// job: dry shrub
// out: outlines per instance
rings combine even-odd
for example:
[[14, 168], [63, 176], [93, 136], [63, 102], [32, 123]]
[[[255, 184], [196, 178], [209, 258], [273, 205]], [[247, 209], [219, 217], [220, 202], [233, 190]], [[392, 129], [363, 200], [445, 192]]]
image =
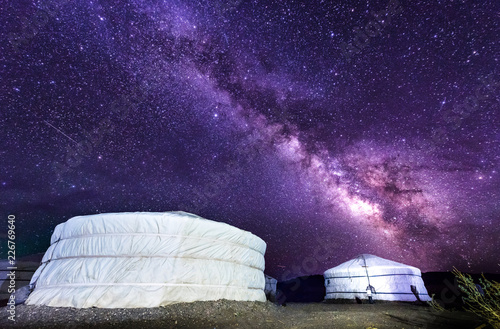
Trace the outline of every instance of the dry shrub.
[[452, 273], [456, 276], [459, 286], [459, 288], [464, 294], [463, 300], [465, 304], [465, 309], [479, 316], [484, 319], [496, 329], [500, 329], [500, 283], [486, 279], [483, 273], [482, 278], [479, 278], [480, 284], [483, 291], [481, 293], [469, 274], [462, 273], [455, 268]]
[[434, 294], [430, 297], [432, 297], [432, 300], [428, 302], [427, 302], [434, 310], [438, 312], [442, 312], [446, 310], [445, 309], [441, 303], [437, 300], [435, 299]]

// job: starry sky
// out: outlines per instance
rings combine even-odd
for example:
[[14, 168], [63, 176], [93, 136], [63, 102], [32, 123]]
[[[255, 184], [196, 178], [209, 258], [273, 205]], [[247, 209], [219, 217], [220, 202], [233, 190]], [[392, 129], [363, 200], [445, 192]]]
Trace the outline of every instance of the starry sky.
[[[179, 0], [50, 0], [42, 1], [8, 0], [0, 4], [1, 41], [0, 45], [1, 163], [0, 181], [2, 217], [15, 214], [18, 256], [46, 251], [53, 228], [73, 216], [107, 212], [184, 210], [250, 231], [267, 241], [266, 272], [279, 279], [318, 273], [366, 252], [418, 267], [423, 271], [447, 271], [454, 266], [468, 272], [499, 272], [500, 200], [500, 5], [499, 1], [459, 0], [424, 1], [390, 0], [349, 1]], [[1, 230], [2, 252], [5, 256], [6, 230]]]

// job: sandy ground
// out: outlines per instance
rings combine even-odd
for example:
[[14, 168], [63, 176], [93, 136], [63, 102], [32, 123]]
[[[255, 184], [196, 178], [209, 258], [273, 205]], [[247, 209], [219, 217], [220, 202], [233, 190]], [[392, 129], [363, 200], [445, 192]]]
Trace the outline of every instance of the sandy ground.
[[16, 309], [16, 323], [8, 320], [7, 307], [0, 308], [0, 328], [12, 327], [23, 328], [217, 328], [315, 328], [472, 328], [485, 329], [489, 328], [484, 322], [469, 313], [448, 311], [439, 313], [426, 306], [419, 306], [408, 304], [337, 304], [315, 303], [308, 304], [290, 303], [285, 306], [279, 306], [269, 302], [240, 302], [222, 300], [213, 302], [198, 302], [186, 304], [176, 304], [165, 307], [144, 309], [81, 309], [18, 305]]

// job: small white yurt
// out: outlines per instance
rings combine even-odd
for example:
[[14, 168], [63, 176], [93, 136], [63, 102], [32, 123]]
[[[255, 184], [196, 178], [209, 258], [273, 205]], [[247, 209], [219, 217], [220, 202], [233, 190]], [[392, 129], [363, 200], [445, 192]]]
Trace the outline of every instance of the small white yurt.
[[106, 308], [132, 308], [155, 307], [176, 303], [225, 299], [243, 301], [265, 301], [264, 255], [266, 247], [265, 242], [257, 236], [224, 223], [209, 220], [184, 212], [168, 212], [164, 213], [113, 213], [74, 217], [56, 227], [51, 239], [51, 244], [31, 281], [34, 289], [25, 304], [83, 308], [93, 307]]
[[277, 281], [276, 279], [270, 276], [266, 275], [265, 276], [265, 292], [267, 299], [271, 301], [275, 301], [276, 297]]
[[412, 288], [418, 295], [421, 301], [431, 301], [421, 277], [421, 271], [417, 268], [368, 254], [362, 254], [355, 258], [328, 270], [324, 273], [326, 292], [325, 300], [346, 299], [367, 299], [367, 288], [371, 285], [373, 291], [372, 296], [373, 300], [398, 301], [412, 302], [417, 300]]

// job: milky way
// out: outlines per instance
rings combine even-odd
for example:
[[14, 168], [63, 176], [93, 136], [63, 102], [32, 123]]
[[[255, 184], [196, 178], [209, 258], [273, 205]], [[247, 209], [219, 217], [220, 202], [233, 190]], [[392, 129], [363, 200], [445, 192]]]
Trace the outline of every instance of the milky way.
[[0, 8], [2, 29], [0, 90], [2, 133], [2, 214], [16, 214], [19, 255], [45, 251], [54, 226], [73, 216], [105, 212], [185, 210], [250, 231], [267, 241], [266, 272], [279, 278], [318, 273], [365, 252], [413, 265], [427, 271], [459, 270], [499, 272], [500, 168], [500, 4], [496, 1], [348, 1], [118, 1], [10, 1]]

